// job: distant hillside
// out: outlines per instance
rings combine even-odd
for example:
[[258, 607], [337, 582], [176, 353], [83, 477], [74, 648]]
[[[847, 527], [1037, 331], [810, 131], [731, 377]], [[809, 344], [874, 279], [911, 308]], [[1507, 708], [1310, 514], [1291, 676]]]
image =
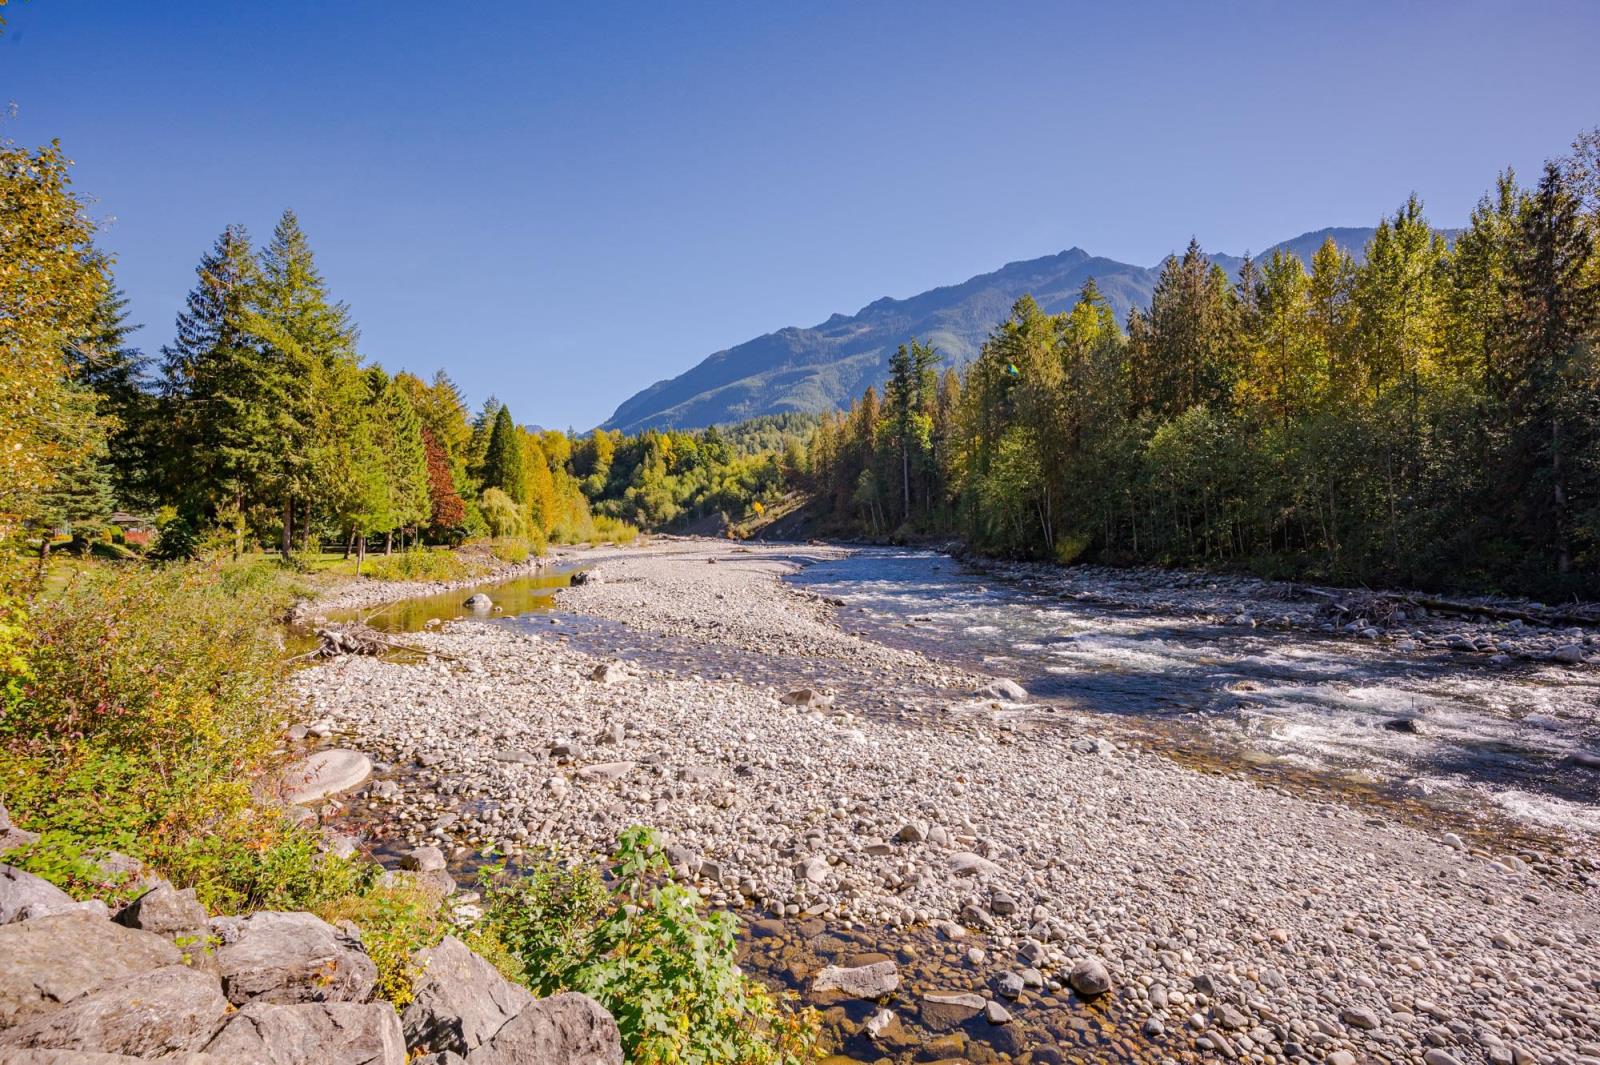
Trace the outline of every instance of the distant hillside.
[[[1008, 264], [995, 271], [904, 299], [881, 298], [849, 316], [838, 314], [811, 328], [788, 327], [715, 353], [679, 376], [654, 384], [622, 403], [603, 427], [633, 432], [652, 427], [694, 428], [786, 412], [810, 413], [841, 408], [870, 385], [882, 385], [895, 347], [915, 336], [931, 343], [957, 366], [974, 359], [984, 339], [1022, 294], [1031, 293], [1048, 313], [1070, 308], [1086, 278], [1093, 277], [1123, 321], [1132, 307], [1147, 305], [1161, 267], [1129, 265], [1073, 248], [1051, 256]], [[1374, 231], [1370, 228], [1332, 228], [1307, 233], [1276, 246], [1297, 253], [1308, 265], [1312, 254], [1328, 235], [1357, 257]], [[1214, 260], [1233, 273], [1243, 261], [1237, 256], [1213, 255]]]

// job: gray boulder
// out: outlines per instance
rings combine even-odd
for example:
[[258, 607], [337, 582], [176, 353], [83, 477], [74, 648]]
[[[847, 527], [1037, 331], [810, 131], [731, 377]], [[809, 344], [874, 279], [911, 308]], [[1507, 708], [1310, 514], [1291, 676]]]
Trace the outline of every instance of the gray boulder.
[[204, 908], [198, 902], [193, 888], [178, 890], [170, 884], [163, 882], [135, 899], [116, 915], [115, 920], [122, 925], [165, 936], [196, 932], [205, 928], [208, 919]]
[[366, 953], [353, 926], [337, 928], [308, 913], [259, 912], [247, 918], [220, 918], [211, 922], [211, 929], [222, 941], [214, 954], [226, 996], [237, 1007], [253, 1002], [288, 1004], [311, 1002], [363, 1002], [370, 996], [376, 981], [376, 967]]
[[23, 1048], [77, 1050], [148, 1056], [197, 1050], [213, 1037], [229, 1007], [216, 978], [181, 965], [172, 965], [127, 977], [70, 1000], [63, 1007], [0, 1033], [0, 1045]]
[[4, 804], [0, 802], [0, 856], [39, 839], [38, 833], [30, 832], [17, 827], [11, 822], [8, 812]]
[[304, 805], [358, 787], [367, 779], [372, 770], [371, 760], [362, 753], [344, 749], [331, 748], [317, 752], [285, 769], [283, 775], [283, 798], [290, 804]]
[[405, 1065], [407, 1054], [399, 1020], [392, 1006], [384, 1002], [365, 1004], [342, 1002], [285, 1005], [256, 1002], [241, 1009], [204, 1049], [206, 1053], [224, 1061], [259, 1063], [263, 1065]]
[[618, 1030], [614, 1020], [606, 1010], [588, 996], [571, 992], [533, 1001], [509, 1021], [488, 1041], [465, 1056], [469, 1065], [522, 1065], [533, 1062], [567, 1065], [622, 1065], [623, 1057]]
[[43, 879], [11, 866], [0, 864], [0, 925], [58, 913], [74, 912], [80, 905], [66, 893]]
[[465, 1056], [494, 1037], [512, 1019], [537, 1000], [530, 992], [504, 979], [495, 968], [454, 937], [448, 935], [436, 946], [419, 951], [412, 957], [420, 973], [412, 982], [414, 999], [400, 1016], [407, 1046], [414, 1050], [449, 1051]]
[[403, 869], [420, 872], [433, 872], [447, 869], [447, 862], [443, 852], [438, 846], [426, 845], [415, 848], [402, 857], [401, 864]]
[[47, 916], [0, 926], [0, 1030], [26, 1023], [112, 981], [179, 963], [180, 954], [170, 942], [149, 933], [123, 927], [87, 913], [76, 912]]
[[1023, 702], [1028, 700], [1029, 696], [1027, 691], [1017, 682], [1007, 679], [996, 679], [985, 684], [974, 691], [975, 696], [1007, 702]]
[[812, 988], [814, 992], [836, 991], [857, 999], [876, 999], [895, 991], [900, 984], [896, 963], [890, 959], [865, 965], [851, 967], [829, 966], [819, 971], [814, 978]]
[[463, 605], [466, 609], [478, 612], [487, 612], [494, 606], [490, 597], [483, 593], [477, 593], [464, 600]]

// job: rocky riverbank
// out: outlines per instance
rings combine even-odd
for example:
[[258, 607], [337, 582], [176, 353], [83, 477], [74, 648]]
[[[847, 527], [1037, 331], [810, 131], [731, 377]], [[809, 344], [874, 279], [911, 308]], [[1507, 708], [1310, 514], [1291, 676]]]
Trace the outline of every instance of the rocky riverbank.
[[[99, 899], [80, 903], [43, 879], [0, 863], [0, 1065], [102, 1065], [151, 1061], [248, 1065], [451, 1065], [519, 1065], [530, 1060], [591, 1065], [622, 1065], [622, 1052], [616, 1023], [603, 1008], [583, 995], [565, 994], [540, 1000], [507, 980], [453, 936], [416, 953], [408, 1005], [401, 1011], [374, 996], [379, 972], [353, 924], [330, 924], [309, 913], [261, 911], [242, 918], [208, 916], [192, 889], [180, 890], [121, 860], [143, 892], [115, 910]], [[0, 806], [0, 852], [27, 842], [30, 834], [11, 829]]]
[[[437, 843], [459, 862], [487, 845], [516, 855], [552, 845], [574, 853], [606, 852], [623, 826], [647, 822], [670, 833], [680, 874], [751, 920], [812, 920], [858, 944], [854, 954], [908, 967], [935, 942], [956, 963], [890, 982], [882, 969], [841, 979], [791, 965], [786, 975], [827, 1004], [859, 994], [866, 1007], [834, 1011], [835, 1034], [909, 1061], [955, 1027], [968, 1039], [961, 1053], [1050, 1056], [1063, 1028], [1113, 1015], [1137, 1032], [1138, 1055], [1152, 1060], [1217, 1055], [1267, 1061], [1600, 1061], [1600, 893], [1583, 872], [1551, 882], [1546, 854], [1501, 854], [1337, 804], [1307, 801], [1179, 765], [1158, 752], [1115, 741], [1096, 717], [1054, 710], [1060, 728], [1021, 729], [1013, 712], [1025, 693], [843, 632], [827, 602], [785, 586], [776, 578], [821, 551], [674, 542], [644, 550], [594, 552], [591, 580], [560, 594], [565, 607], [704, 654], [758, 656], [793, 673], [772, 686], [609, 661], [569, 647], [558, 624], [541, 633], [465, 621], [413, 638], [440, 657], [420, 663], [345, 657], [299, 675], [308, 719], [325, 718], [341, 741], [378, 757], [378, 780], [356, 804], [377, 840], [401, 847]], [[924, 946], [897, 956], [894, 938]], [[872, 930], [878, 954], [858, 938]]]

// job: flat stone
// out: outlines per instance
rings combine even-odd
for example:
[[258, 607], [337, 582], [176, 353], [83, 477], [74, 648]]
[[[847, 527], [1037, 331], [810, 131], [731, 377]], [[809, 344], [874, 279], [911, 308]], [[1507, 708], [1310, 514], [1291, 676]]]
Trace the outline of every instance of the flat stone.
[[400, 1017], [408, 1048], [469, 1054], [494, 1036], [505, 1024], [536, 1000], [527, 990], [505, 979], [496, 969], [453, 936], [445, 936], [438, 945], [418, 951], [413, 957], [418, 973], [412, 980], [413, 999]]
[[252, 1002], [287, 1004], [307, 1002], [361, 1002], [371, 994], [377, 978], [376, 966], [365, 952], [352, 927], [337, 928], [308, 913], [284, 913], [264, 911], [245, 918], [218, 918], [210, 926], [224, 941], [215, 953], [226, 996], [237, 1007]]
[[370, 758], [359, 752], [343, 749], [330, 749], [319, 751], [287, 768], [283, 774], [284, 800], [290, 804], [303, 805], [359, 787], [371, 775], [372, 765]]
[[407, 1050], [398, 1017], [390, 1003], [327, 1002], [286, 1004], [254, 1002], [241, 1009], [204, 1049], [206, 1053], [228, 1061], [269, 1063], [273, 1065], [406, 1065]]
[[819, 971], [813, 979], [812, 992], [836, 991], [857, 999], [877, 999], [894, 992], [900, 983], [896, 964], [893, 960], [852, 967], [828, 966]]
[[988, 1003], [981, 995], [964, 992], [928, 992], [921, 998], [920, 1017], [924, 1025], [932, 1029], [941, 1031], [953, 1028], [977, 1016]]
[[810, 688], [800, 688], [789, 692], [780, 697], [780, 702], [786, 705], [799, 706], [827, 706], [833, 703], [833, 697]]
[[181, 953], [169, 942], [153, 934], [120, 926], [88, 913], [76, 912], [42, 917], [0, 926], [0, 1025], [0, 1029], [13, 1027], [55, 1010], [63, 1004], [118, 979], [179, 963]]
[[615, 780], [623, 778], [634, 770], [636, 763], [629, 761], [619, 761], [607, 763], [596, 763], [580, 767], [577, 771], [577, 776], [583, 780]]
[[8, 1046], [106, 1052], [144, 1057], [197, 1050], [213, 1037], [229, 1008], [217, 978], [180, 964], [124, 977], [71, 1000], [58, 1009], [0, 1033], [0, 1041]]

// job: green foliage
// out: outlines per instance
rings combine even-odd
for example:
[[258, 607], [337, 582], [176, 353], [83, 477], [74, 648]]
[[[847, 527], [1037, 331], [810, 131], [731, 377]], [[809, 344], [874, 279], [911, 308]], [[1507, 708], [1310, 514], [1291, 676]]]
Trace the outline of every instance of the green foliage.
[[564, 868], [550, 861], [537, 865], [522, 876], [486, 875], [484, 882], [486, 911], [484, 935], [492, 937], [517, 964], [519, 978], [538, 995], [570, 990], [590, 994], [616, 1017], [628, 1061], [644, 1065], [660, 1063], [788, 1063], [815, 1058], [816, 1024], [810, 1011], [793, 1011], [782, 999], [739, 970], [735, 962], [737, 919], [727, 911], [707, 913], [697, 892], [674, 882], [657, 834], [637, 826], [622, 833], [608, 883], [591, 867]]
[[316, 914], [331, 923], [348, 920], [360, 927], [363, 947], [377, 968], [376, 994], [402, 1010], [413, 999], [412, 982], [419, 972], [412, 959], [415, 952], [438, 943], [447, 931], [446, 923], [440, 913], [440, 897], [437, 892], [423, 885], [402, 880], [388, 885], [375, 885], [360, 893], [345, 895], [314, 907]]
[[480, 510], [492, 536], [498, 539], [520, 537], [526, 528], [526, 522], [519, 507], [509, 495], [496, 486], [485, 489], [481, 499]]
[[384, 556], [376, 556], [367, 565], [366, 574], [374, 579], [390, 581], [455, 581], [473, 576], [473, 568], [455, 552], [447, 548], [414, 548]]
[[322, 854], [317, 836], [252, 803], [247, 775], [266, 758], [282, 714], [275, 697], [282, 667], [275, 622], [291, 594], [280, 575], [266, 568], [193, 563], [156, 568], [82, 563], [60, 589], [33, 602], [21, 671], [9, 670], [18, 695], [0, 723], [0, 788], [15, 819], [45, 832], [17, 861], [81, 894], [117, 888], [97, 871], [97, 860], [108, 850], [139, 859], [180, 884], [193, 884], [207, 904], [230, 910], [282, 905], [294, 906], [355, 891], [365, 874], [359, 867]]

